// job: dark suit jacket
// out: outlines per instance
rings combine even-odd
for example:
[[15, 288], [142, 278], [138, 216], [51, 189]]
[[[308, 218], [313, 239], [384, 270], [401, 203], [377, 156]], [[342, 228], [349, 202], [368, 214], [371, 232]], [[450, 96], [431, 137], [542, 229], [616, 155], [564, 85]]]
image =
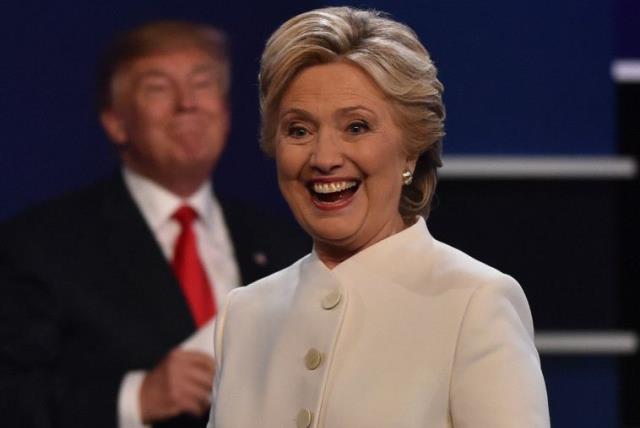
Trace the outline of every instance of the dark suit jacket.
[[[194, 332], [195, 327], [177, 281], [138, 209], [119, 175], [113, 179], [33, 209], [0, 227], [0, 403], [0, 420], [4, 426], [43, 428], [114, 428], [117, 424], [117, 394], [123, 376], [128, 370], [152, 368], [171, 349]], [[248, 283], [288, 265], [311, 250], [310, 241], [291, 224], [271, 221], [263, 212], [258, 213], [241, 206], [222, 203], [244, 283]], [[204, 426], [204, 422], [184, 417], [162, 425], [179, 427]], [[268, 261], [263, 266], [256, 263], [255, 253], [263, 253]]]

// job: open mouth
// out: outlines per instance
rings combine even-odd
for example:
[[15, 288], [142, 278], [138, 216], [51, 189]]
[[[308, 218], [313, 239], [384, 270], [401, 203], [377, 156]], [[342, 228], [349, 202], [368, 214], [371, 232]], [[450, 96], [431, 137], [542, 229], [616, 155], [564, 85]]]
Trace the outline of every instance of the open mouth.
[[337, 204], [347, 200], [353, 196], [358, 189], [360, 182], [353, 180], [345, 180], [343, 181], [332, 181], [328, 182], [320, 181], [313, 181], [308, 184], [308, 188], [314, 202], [322, 204]]

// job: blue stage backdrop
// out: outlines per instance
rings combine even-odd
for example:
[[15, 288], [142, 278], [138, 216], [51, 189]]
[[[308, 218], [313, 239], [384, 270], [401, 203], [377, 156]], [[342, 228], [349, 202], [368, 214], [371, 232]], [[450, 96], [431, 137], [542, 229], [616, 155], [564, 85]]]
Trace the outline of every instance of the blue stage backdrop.
[[[282, 208], [271, 164], [257, 149], [258, 115], [256, 79], [259, 56], [265, 40], [280, 22], [296, 13], [323, 5], [317, 1], [288, 0], [275, 2], [150, 0], [97, 2], [40, 2], [11, 0], [4, 3], [2, 81], [0, 85], [1, 124], [0, 181], [0, 218], [4, 218], [33, 202], [81, 185], [109, 173], [115, 164], [111, 148], [100, 130], [93, 107], [94, 71], [98, 55], [114, 32], [150, 19], [181, 18], [217, 24], [229, 32], [234, 46], [233, 129], [228, 150], [220, 165], [215, 187], [222, 193], [234, 193], [240, 198]], [[431, 51], [445, 83], [448, 112], [446, 154], [598, 154], [615, 152], [613, 125], [613, 89], [608, 72], [613, 50], [612, 22], [613, 8], [609, 1], [543, 0], [519, 2], [492, 0], [483, 2], [375, 0], [356, 4], [384, 10], [413, 27]]]

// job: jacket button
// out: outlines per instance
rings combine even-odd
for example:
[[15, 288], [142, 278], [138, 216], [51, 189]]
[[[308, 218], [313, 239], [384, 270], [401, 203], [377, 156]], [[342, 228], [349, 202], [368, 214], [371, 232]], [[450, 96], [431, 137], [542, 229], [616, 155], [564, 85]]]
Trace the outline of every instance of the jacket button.
[[322, 353], [315, 348], [311, 348], [307, 353], [305, 357], [305, 365], [308, 370], [314, 370], [320, 366], [322, 362]]
[[342, 298], [342, 294], [338, 291], [333, 291], [324, 297], [322, 301], [322, 307], [326, 310], [330, 310], [336, 307], [340, 302]]
[[299, 412], [296, 419], [297, 428], [309, 428], [311, 425], [311, 421], [312, 423], [313, 416], [312, 412], [307, 409], [303, 409], [299, 411]]

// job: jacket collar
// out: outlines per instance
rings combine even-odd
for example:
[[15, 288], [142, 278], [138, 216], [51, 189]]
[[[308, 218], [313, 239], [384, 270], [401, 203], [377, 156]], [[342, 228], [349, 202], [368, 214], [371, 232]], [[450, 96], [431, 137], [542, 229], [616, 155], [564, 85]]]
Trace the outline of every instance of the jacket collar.
[[339, 279], [341, 283], [348, 287], [354, 284], [375, 280], [381, 280], [386, 283], [410, 284], [418, 276], [416, 272], [422, 272], [431, 268], [429, 262], [425, 263], [428, 258], [424, 256], [433, 249], [435, 240], [429, 232], [424, 218], [420, 217], [416, 223], [406, 229], [383, 240], [359, 252], [332, 269], [327, 268], [319, 258], [314, 249], [305, 263], [312, 264], [304, 271], [313, 272], [326, 271]]

